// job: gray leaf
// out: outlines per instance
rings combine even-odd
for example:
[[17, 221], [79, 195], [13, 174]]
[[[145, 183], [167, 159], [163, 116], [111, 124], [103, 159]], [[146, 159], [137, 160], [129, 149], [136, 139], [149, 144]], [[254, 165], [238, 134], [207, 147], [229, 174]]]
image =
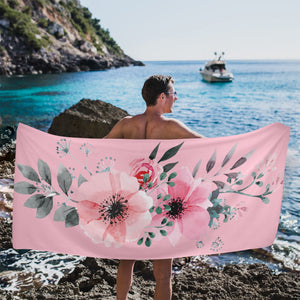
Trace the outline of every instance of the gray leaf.
[[38, 182], [39, 184], [40, 180], [39, 177], [35, 170], [31, 167], [27, 165], [17, 164], [17, 166], [20, 171], [24, 177], [32, 181]]
[[219, 189], [223, 189], [225, 187], [225, 183], [220, 181], [213, 181], [217, 186]]
[[213, 167], [214, 167], [216, 160], [216, 149], [213, 154], [207, 164], [206, 169], [206, 170], [208, 174]]
[[51, 173], [50, 168], [47, 163], [40, 159], [38, 161], [38, 170], [40, 175], [42, 179], [50, 185], [51, 185]]
[[44, 202], [45, 196], [42, 194], [36, 194], [34, 195], [27, 199], [27, 200], [24, 204], [25, 207], [32, 208], [37, 208], [43, 204]]
[[240, 158], [240, 159], [236, 161], [234, 165], [229, 169], [232, 170], [240, 166], [246, 162], [247, 160], [247, 158], [243, 157]]
[[85, 179], [80, 173], [78, 180], [78, 186], [79, 188], [81, 184], [88, 181], [89, 180]]
[[195, 178], [197, 174], [202, 161], [202, 159], [199, 160], [199, 161], [195, 166], [192, 173], [192, 176]]
[[65, 227], [73, 227], [78, 225], [79, 223], [79, 216], [76, 209], [74, 208], [72, 208], [69, 213], [67, 213], [65, 221]]
[[54, 221], [65, 221], [65, 214], [66, 206], [64, 205], [60, 207], [55, 211], [54, 218], [53, 217]]
[[248, 153], [244, 156], [242, 157], [237, 161], [235, 163], [231, 168], [230, 170], [232, 170], [240, 166], [246, 162], [252, 155], [255, 151], [256, 150], [252, 150], [252, 151]]
[[22, 194], [31, 194], [35, 192], [37, 188], [33, 185], [25, 181], [23, 181], [14, 184], [14, 188], [15, 192]]
[[237, 144], [235, 144], [233, 148], [228, 152], [223, 161], [221, 167], [224, 167], [231, 158], [234, 153], [237, 146]]
[[54, 221], [65, 221], [66, 217], [66, 215], [74, 209], [74, 207], [65, 205], [64, 203], [63, 205], [56, 210], [54, 216]]
[[66, 167], [61, 164], [60, 164], [58, 169], [57, 178], [58, 183], [62, 191], [67, 195], [72, 183], [72, 177], [70, 173], [67, 169]]
[[50, 214], [51, 211], [53, 207], [53, 198], [45, 198], [43, 204], [37, 208], [36, 217], [39, 218], [43, 218]]

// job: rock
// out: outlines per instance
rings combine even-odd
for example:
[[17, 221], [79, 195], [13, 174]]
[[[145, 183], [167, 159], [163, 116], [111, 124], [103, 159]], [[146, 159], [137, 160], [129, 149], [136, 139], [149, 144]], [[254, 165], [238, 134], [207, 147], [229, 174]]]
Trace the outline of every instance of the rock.
[[[0, 217], [0, 249], [7, 249], [12, 248], [12, 240], [11, 242], [12, 234], [12, 224], [11, 220], [5, 219]], [[1, 283], [0, 285], [1, 287]]]
[[14, 170], [15, 154], [16, 146], [15, 142], [16, 136], [16, 131], [13, 127], [9, 126], [2, 126], [4, 127], [0, 127], [0, 178], [11, 178], [11, 180], [14, 176]]
[[99, 138], [106, 136], [116, 123], [121, 119], [129, 115], [127, 112], [108, 103], [98, 100], [82, 99], [82, 100], [53, 119], [53, 121], [47, 133], [63, 136], [74, 137]]
[[[204, 265], [196, 269], [192, 269], [186, 265], [182, 268], [181, 273], [173, 275], [172, 281], [173, 291], [172, 300], [209, 299], [220, 299], [224, 300], [241, 299], [299, 299], [300, 292], [299, 283], [299, 272], [282, 273], [278, 275], [271, 273], [267, 266], [260, 264], [242, 264], [238, 265], [229, 265], [223, 269], [217, 269], [208, 265]], [[24, 291], [17, 295], [22, 299], [115, 299], [116, 295], [116, 280], [118, 260], [114, 260], [94, 258], [86, 258], [69, 274], [64, 276], [57, 285], [50, 284], [42, 287], [37, 287], [32, 283], [32, 288]], [[152, 263], [149, 261], [136, 262], [133, 278], [133, 283], [128, 296], [128, 300], [138, 299], [143, 300], [153, 299], [155, 288], [155, 282], [153, 276], [144, 278], [144, 273], [148, 274], [152, 273]], [[7, 298], [1, 299], [8, 299], [13, 294], [4, 291], [0, 291], [0, 295]], [[250, 280], [246, 283], [239, 278], [241, 273]]]
[[60, 25], [57, 23], [49, 22], [48, 27], [49, 33], [50, 33], [57, 38], [60, 38], [64, 36], [64, 28]]

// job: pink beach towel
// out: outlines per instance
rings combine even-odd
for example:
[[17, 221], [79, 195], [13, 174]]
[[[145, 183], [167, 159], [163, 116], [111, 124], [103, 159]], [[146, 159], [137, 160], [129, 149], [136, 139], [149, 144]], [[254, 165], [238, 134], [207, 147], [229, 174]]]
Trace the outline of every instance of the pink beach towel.
[[284, 171], [290, 128], [276, 123], [252, 132], [235, 136], [199, 139], [169, 140], [137, 140], [70, 138], [51, 135], [22, 124], [18, 126], [13, 217], [13, 248], [42, 250], [93, 257], [129, 259], [156, 259], [222, 253], [261, 247], [271, 245], [275, 238], [279, 220], [283, 188]]

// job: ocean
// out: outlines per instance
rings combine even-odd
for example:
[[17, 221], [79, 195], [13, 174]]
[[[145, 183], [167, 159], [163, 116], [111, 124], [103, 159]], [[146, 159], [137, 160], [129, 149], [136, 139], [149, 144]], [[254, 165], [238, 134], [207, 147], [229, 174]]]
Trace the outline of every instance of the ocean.
[[[273, 245], [262, 249], [245, 251], [199, 258], [217, 267], [230, 263], [265, 263], [276, 273], [288, 270], [300, 270], [300, 235], [299, 231], [300, 219], [300, 71], [300, 61], [279, 60], [275, 61], [251, 60], [247, 61], [227, 61], [227, 68], [234, 74], [235, 80], [230, 83], [207, 83], [202, 80], [199, 71], [204, 65], [205, 61], [175, 61], [145, 62], [146, 67], [130, 67], [100, 71], [89, 72], [0, 77], [0, 116], [4, 125], [15, 125], [21, 122], [47, 132], [54, 117], [83, 98], [99, 99], [110, 103], [126, 110], [131, 114], [141, 113], [146, 108], [141, 96], [141, 89], [145, 79], [152, 74], [172, 75], [175, 80], [175, 86], [178, 96], [173, 113], [169, 115], [182, 121], [191, 128], [207, 137], [227, 136], [245, 133], [275, 122], [280, 122], [291, 127], [291, 133], [287, 158], [282, 207], [277, 237]], [[32, 251], [21, 253], [12, 249], [0, 251], [0, 272], [4, 270], [30, 270], [39, 273], [45, 282], [57, 282], [62, 273], [69, 272], [82, 258]], [[12, 182], [0, 179], [0, 189]], [[18, 283], [15, 282], [4, 289], [15, 289]]]

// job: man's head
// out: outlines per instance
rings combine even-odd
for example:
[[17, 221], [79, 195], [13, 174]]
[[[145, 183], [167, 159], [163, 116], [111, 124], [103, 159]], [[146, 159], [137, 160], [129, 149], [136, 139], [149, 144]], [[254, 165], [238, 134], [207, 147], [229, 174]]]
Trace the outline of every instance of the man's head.
[[161, 93], [167, 93], [171, 88], [174, 83], [174, 79], [170, 76], [158, 75], [153, 75], [146, 80], [142, 89], [142, 96], [145, 101], [147, 106], [155, 106], [157, 101], [157, 99]]

